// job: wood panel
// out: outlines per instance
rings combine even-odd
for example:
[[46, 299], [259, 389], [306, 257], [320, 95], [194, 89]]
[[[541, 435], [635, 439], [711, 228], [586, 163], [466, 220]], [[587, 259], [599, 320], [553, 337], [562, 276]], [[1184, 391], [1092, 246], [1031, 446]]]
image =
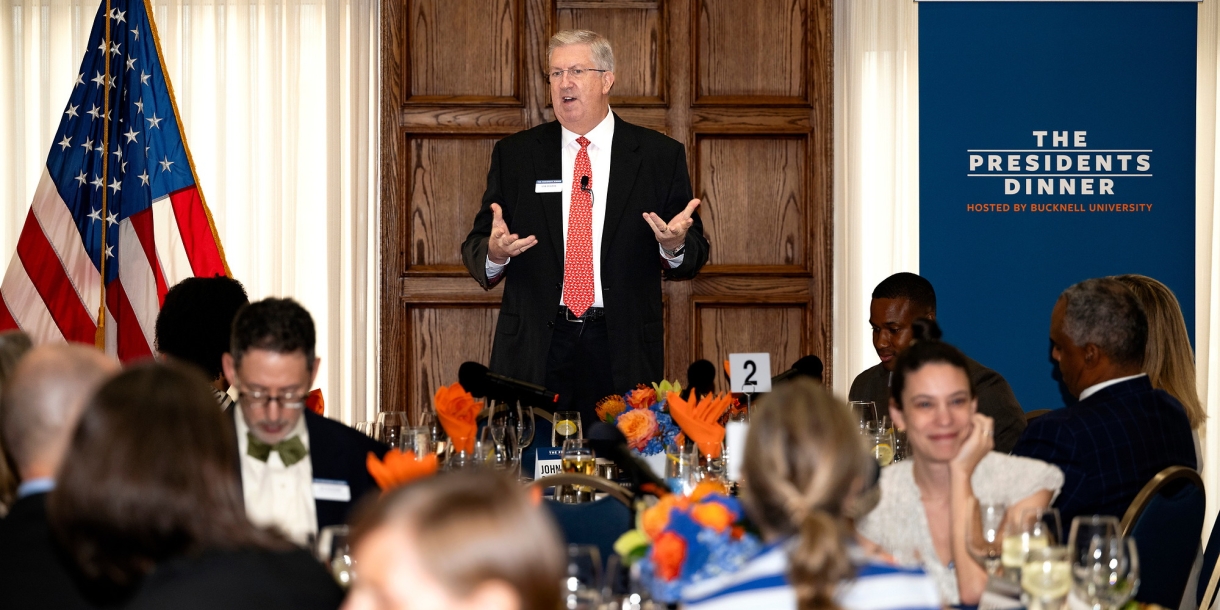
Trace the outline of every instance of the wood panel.
[[696, 104], [707, 103], [752, 105], [808, 103], [806, 39], [808, 4], [806, 0], [773, 0], [762, 2], [747, 0], [694, 0], [697, 4], [697, 18], [695, 22]]
[[518, 0], [409, 0], [409, 102], [432, 103], [442, 100], [448, 103], [481, 103], [496, 102], [520, 104], [519, 81], [521, 76], [520, 35], [524, 5]]
[[706, 271], [715, 271], [714, 266], [731, 265], [797, 267], [805, 266], [806, 238], [805, 209], [809, 204], [804, 183], [807, 141], [804, 137], [702, 136], [696, 138], [696, 173], [693, 179], [697, 196], [708, 203], [700, 209], [706, 235], [714, 245]]
[[408, 153], [409, 179], [410, 252], [408, 273], [440, 272], [467, 275], [461, 259], [461, 245], [480, 206], [492, 150], [498, 137], [410, 137], [407, 145]]
[[691, 360], [702, 358], [717, 364], [727, 360], [730, 353], [768, 352], [772, 356], [772, 375], [786, 369], [795, 361], [808, 353], [806, 342], [806, 305], [802, 303], [790, 303], [726, 302], [722, 301], [702, 302], [695, 303], [696, 328], [694, 335], [697, 340], [691, 351]]
[[655, 3], [650, 4], [631, 2], [622, 3], [584, 2], [580, 3], [559, 3], [556, 20], [558, 29], [585, 29], [599, 32], [612, 41], [633, 41], [615, 46], [615, 84], [612, 94], [611, 104], [616, 106], [625, 104], [644, 105], [648, 104], [661, 105], [665, 103], [664, 86], [665, 80], [662, 45], [664, 26], [660, 7]]
[[438, 387], [456, 382], [460, 365], [467, 361], [486, 362], [490, 361], [491, 345], [490, 338], [494, 336], [499, 307], [471, 307], [451, 303], [447, 306], [409, 307], [410, 323], [409, 339], [411, 359], [412, 398], [413, 414], [421, 406], [430, 405]]

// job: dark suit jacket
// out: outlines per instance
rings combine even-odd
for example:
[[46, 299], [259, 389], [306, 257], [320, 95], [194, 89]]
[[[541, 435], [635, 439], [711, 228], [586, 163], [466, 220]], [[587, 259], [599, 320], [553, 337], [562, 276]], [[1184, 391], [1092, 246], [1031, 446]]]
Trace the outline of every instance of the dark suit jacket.
[[1176, 464], [1196, 468], [1195, 450], [1190, 425], [1181, 404], [1166, 392], [1154, 389], [1145, 375], [1103, 389], [1074, 405], [1053, 411], [1032, 421], [1011, 453], [1043, 460], [1059, 467], [1064, 473], [1065, 483], [1054, 505], [1059, 509], [1065, 534], [1074, 516], [1096, 514], [1122, 516], [1140, 489], [1162, 469]]
[[[346, 523], [350, 511], [365, 494], [380, 489], [368, 472], [366, 464], [367, 455], [370, 451], [382, 459], [388, 447], [347, 426], [306, 410], [303, 414], [309, 436], [310, 452], [313, 479], [340, 480], [348, 483], [352, 499], [348, 502], [315, 499], [318, 528]], [[228, 410], [230, 418], [240, 416], [234, 407]], [[240, 456], [238, 456], [237, 466], [239, 482], [241, 479]], [[236, 427], [233, 427], [234, 447], [238, 446], [236, 440]]]
[[[1011, 450], [1026, 427], [1024, 412], [1006, 380], [998, 373], [967, 357], [969, 373], [976, 390], [979, 412], [994, 419], [995, 423], [994, 434], [995, 450], [1006, 453]], [[849, 393], [849, 401], [874, 401], [881, 415], [885, 413], [890, 400], [889, 373], [879, 364], [862, 372], [852, 383]]]
[[46, 506], [47, 493], [25, 496], [15, 502], [8, 516], [0, 520], [0, 608], [76, 609], [93, 607], [81, 592], [83, 583], [70, 560], [54, 541], [47, 521]]
[[[680, 143], [657, 132], [627, 123], [615, 115], [606, 213], [601, 248], [601, 279], [611, 353], [610, 360], [614, 385], [624, 392], [638, 383], [654, 381], [663, 376], [663, 342], [662, 279], [688, 279], [694, 277], [708, 259], [709, 246], [697, 214], [686, 237], [683, 263], [672, 270], [661, 258], [655, 236], [641, 215], [652, 211], [668, 221], [683, 210], [692, 197], [684, 147]], [[509, 230], [521, 236], [535, 235], [540, 242], [511, 261], [496, 281], [504, 280], [505, 286], [489, 368], [506, 376], [539, 384], [545, 383], [547, 357], [562, 291], [564, 252], [561, 193], [535, 193], [535, 181], [562, 179], [561, 126], [553, 121], [502, 139], [493, 150], [482, 206], [462, 247], [463, 260], [470, 273], [486, 290], [495, 285], [487, 280], [485, 265], [493, 217], [490, 204], [499, 203]]]
[[131, 602], [124, 607], [128, 610], [158, 610], [172, 608], [176, 610], [210, 610], [214, 609], [239, 610], [334, 610], [342, 603], [343, 593], [324, 567], [307, 552], [300, 550], [277, 552], [257, 550], [208, 552], [198, 557], [185, 557], [163, 562], [145, 578]]

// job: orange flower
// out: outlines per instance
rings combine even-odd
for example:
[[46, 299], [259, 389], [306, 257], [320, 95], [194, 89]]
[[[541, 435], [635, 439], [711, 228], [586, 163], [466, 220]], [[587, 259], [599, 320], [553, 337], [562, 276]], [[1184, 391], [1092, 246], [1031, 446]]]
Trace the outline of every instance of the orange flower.
[[682, 570], [682, 565], [686, 557], [687, 545], [681, 537], [672, 532], [667, 532], [655, 541], [652, 547], [652, 559], [655, 566], [657, 576], [666, 581], [672, 581], [678, 578]]
[[698, 483], [690, 495], [690, 500], [694, 502], [699, 502], [709, 495], [715, 493], [727, 495], [727, 489], [724, 484], [711, 479], [705, 479]]
[[657, 398], [655, 389], [640, 383], [629, 395], [627, 401], [633, 409], [646, 409], [656, 402]]
[[656, 540], [668, 524], [671, 510], [675, 508], [684, 508], [688, 501], [685, 497], [675, 494], [669, 494], [661, 497], [657, 504], [645, 510], [641, 517], [641, 526], [647, 536], [651, 539]]
[[318, 415], [324, 415], [325, 405], [324, 399], [320, 389], [314, 389], [306, 396], [306, 406], [309, 410]]
[[386, 490], [403, 485], [412, 481], [435, 474], [438, 468], [437, 455], [430, 454], [418, 460], [412, 451], [402, 452], [397, 449], [391, 449], [385, 455], [383, 460], [378, 460], [373, 452], [367, 453], [366, 464], [367, 469], [382, 490]]
[[732, 525], [734, 518], [732, 514], [723, 504], [716, 502], [709, 502], [695, 505], [691, 512], [691, 516], [694, 521], [699, 524], [712, 529], [718, 533], [722, 533]]
[[619, 416], [616, 425], [626, 438], [627, 443], [629, 447], [641, 452], [658, 430], [658, 426], [655, 413], [648, 409], [634, 409]]
[[621, 396], [613, 395], [605, 398], [598, 402], [595, 410], [599, 420], [609, 423], [614, 423], [614, 419], [626, 410], [626, 405]]

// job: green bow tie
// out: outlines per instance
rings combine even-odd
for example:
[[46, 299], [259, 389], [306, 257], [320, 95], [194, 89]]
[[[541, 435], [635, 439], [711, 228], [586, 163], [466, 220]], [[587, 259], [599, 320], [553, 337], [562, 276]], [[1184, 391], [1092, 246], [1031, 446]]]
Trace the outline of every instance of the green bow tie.
[[273, 445], [260, 441], [252, 432], [247, 432], [248, 445], [247, 454], [257, 460], [267, 462], [272, 451], [278, 452], [285, 466], [291, 466], [305, 458], [308, 454], [308, 450], [298, 436], [294, 435]]

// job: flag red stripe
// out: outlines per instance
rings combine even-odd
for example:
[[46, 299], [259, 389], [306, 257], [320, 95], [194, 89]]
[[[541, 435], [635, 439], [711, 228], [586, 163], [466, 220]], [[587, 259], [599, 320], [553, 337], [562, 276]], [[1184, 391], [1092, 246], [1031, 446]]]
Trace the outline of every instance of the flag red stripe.
[[47, 239], [31, 209], [17, 244], [17, 253], [23, 266], [54, 319], [65, 339], [72, 342], [93, 343], [97, 328], [63, 267], [58, 255]]
[[2, 294], [0, 294], [0, 331], [13, 330], [19, 329], [19, 326], [9, 310], [7, 304], [4, 300]]
[[200, 277], [212, 277], [216, 275], [225, 275], [225, 269], [218, 245], [214, 237], [196, 186], [192, 186], [171, 194], [170, 197], [184, 246], [192, 265], [194, 275]]
[[117, 326], [117, 355], [120, 360], [125, 363], [144, 358], [151, 357], [152, 353], [133, 309], [124, 291], [120, 280], [115, 280], [107, 284], [106, 296], [107, 306], [114, 317], [114, 322]]
[[167, 282], [159, 261], [156, 251], [153, 221], [153, 208], [150, 207], [130, 217], [131, 225], [134, 230], [155, 277], [157, 287], [158, 301], [159, 305], [163, 303], [165, 295], [168, 290]]

